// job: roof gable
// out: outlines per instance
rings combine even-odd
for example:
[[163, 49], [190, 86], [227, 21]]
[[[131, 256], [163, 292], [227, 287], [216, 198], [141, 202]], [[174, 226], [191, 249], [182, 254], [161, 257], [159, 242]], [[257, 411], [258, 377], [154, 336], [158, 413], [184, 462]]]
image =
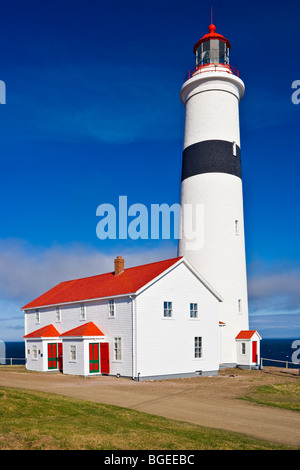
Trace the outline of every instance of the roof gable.
[[71, 337], [78, 336], [105, 336], [103, 332], [92, 322], [89, 322], [70, 330], [60, 335], [60, 337], [64, 337], [73, 336]]
[[53, 305], [91, 300], [106, 297], [112, 297], [135, 293], [169, 268], [177, 263], [183, 257], [179, 257], [126, 269], [121, 274], [117, 276], [112, 272], [89, 277], [62, 282], [23, 307], [21, 309], [28, 309]]
[[241, 330], [238, 335], [237, 335], [235, 339], [242, 339], [247, 340], [245, 339], [250, 339], [254, 336], [255, 332], [261, 340], [261, 338], [257, 330]]
[[60, 334], [56, 328], [51, 324], [34, 331], [29, 334], [25, 335], [24, 338], [33, 338], [52, 337], [58, 337]]

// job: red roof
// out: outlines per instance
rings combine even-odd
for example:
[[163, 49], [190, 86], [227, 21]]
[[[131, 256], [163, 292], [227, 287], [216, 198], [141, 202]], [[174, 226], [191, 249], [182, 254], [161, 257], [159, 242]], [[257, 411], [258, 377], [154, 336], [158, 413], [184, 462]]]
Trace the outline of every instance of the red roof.
[[89, 322], [70, 330], [60, 335], [60, 337], [73, 336], [104, 336], [104, 334], [93, 322]]
[[179, 257], [162, 261], [126, 269], [119, 275], [115, 276], [114, 272], [68, 281], [62, 282], [23, 307], [23, 309], [28, 309], [51, 305], [57, 305], [65, 303], [95, 299], [105, 297], [111, 297], [135, 293], [141, 288], [161, 274], [181, 259], [183, 257]]
[[196, 53], [196, 50], [201, 43], [206, 41], [210, 39], [218, 39], [226, 43], [227, 46], [230, 50], [231, 46], [231, 45], [228, 39], [227, 39], [222, 35], [215, 32], [216, 28], [217, 27], [213, 24], [212, 23], [209, 27], [209, 33], [205, 35], [195, 44], [194, 49], [194, 53]]
[[51, 324], [34, 331], [29, 334], [25, 335], [24, 338], [32, 338], [51, 337], [58, 337], [60, 334], [56, 328]]
[[238, 335], [237, 335], [235, 339], [251, 339], [253, 335], [258, 331], [254, 330], [243, 330], [241, 331], [240, 331]]

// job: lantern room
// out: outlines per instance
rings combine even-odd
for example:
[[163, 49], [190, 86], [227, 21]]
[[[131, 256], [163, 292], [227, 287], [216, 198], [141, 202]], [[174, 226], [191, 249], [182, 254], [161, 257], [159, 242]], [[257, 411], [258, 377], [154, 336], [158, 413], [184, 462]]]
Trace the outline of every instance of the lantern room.
[[231, 46], [229, 41], [225, 37], [220, 34], [216, 33], [216, 28], [214, 24], [209, 25], [209, 33], [205, 35], [195, 44], [194, 48], [194, 52], [196, 56], [196, 66], [201, 66], [209, 64], [219, 65], [220, 64], [229, 65], [229, 53]]

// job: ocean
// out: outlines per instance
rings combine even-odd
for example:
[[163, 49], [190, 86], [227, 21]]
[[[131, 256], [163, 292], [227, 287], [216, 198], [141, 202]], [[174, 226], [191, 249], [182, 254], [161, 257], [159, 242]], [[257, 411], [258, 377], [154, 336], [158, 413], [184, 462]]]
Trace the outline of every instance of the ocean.
[[[5, 351], [6, 363], [7, 365], [11, 363], [14, 365], [19, 364], [25, 364], [25, 341], [13, 342], [10, 341], [8, 342], [5, 341]], [[12, 362], [11, 360], [12, 357]]]
[[[278, 361], [284, 361], [292, 362], [292, 357], [293, 353], [299, 350], [299, 354], [295, 354], [300, 362], [300, 339], [298, 339], [299, 343], [296, 349], [292, 347], [293, 343], [297, 338], [293, 339], [263, 339], [261, 342], [261, 357], [264, 358], [263, 363], [266, 366], [285, 367], [284, 362], [273, 362], [265, 360], [270, 359]], [[24, 340], [19, 342], [5, 342], [6, 350], [6, 364], [11, 363], [10, 358], [12, 358], [12, 364], [25, 364], [25, 344]], [[287, 366], [298, 368], [300, 364], [294, 365], [290, 364]]]
[[[288, 339], [282, 339], [262, 339], [261, 344], [261, 357], [264, 358], [263, 363], [266, 366], [285, 367], [285, 364], [268, 361], [264, 359], [270, 359], [279, 361], [283, 361], [294, 362], [292, 356], [295, 352], [296, 360], [300, 361], [300, 338]], [[300, 365], [299, 363], [297, 364], [288, 364], [288, 367], [293, 368], [298, 368]], [[294, 344], [292, 348], [294, 341], [299, 341], [298, 345]], [[299, 353], [296, 352], [299, 351]]]

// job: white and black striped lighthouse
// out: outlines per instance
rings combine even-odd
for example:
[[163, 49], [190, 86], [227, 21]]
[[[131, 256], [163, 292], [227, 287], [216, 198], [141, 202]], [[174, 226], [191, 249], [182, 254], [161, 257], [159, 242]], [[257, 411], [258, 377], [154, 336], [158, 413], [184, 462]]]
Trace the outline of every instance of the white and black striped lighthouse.
[[209, 27], [209, 33], [203, 36], [195, 45], [196, 67], [188, 73], [181, 90], [181, 100], [185, 106], [185, 120], [181, 190], [181, 207], [184, 214], [185, 206], [203, 206], [203, 242], [200, 247], [191, 248], [190, 237], [183, 224], [178, 249], [179, 256], [184, 256], [194, 267], [223, 297], [220, 307], [220, 364], [236, 364], [236, 347], [235, 338], [240, 331], [248, 329], [248, 308], [244, 229], [239, 118], [239, 102], [243, 96], [245, 88], [237, 70], [229, 64], [230, 43], [224, 36], [217, 34], [215, 27], [212, 23]]

